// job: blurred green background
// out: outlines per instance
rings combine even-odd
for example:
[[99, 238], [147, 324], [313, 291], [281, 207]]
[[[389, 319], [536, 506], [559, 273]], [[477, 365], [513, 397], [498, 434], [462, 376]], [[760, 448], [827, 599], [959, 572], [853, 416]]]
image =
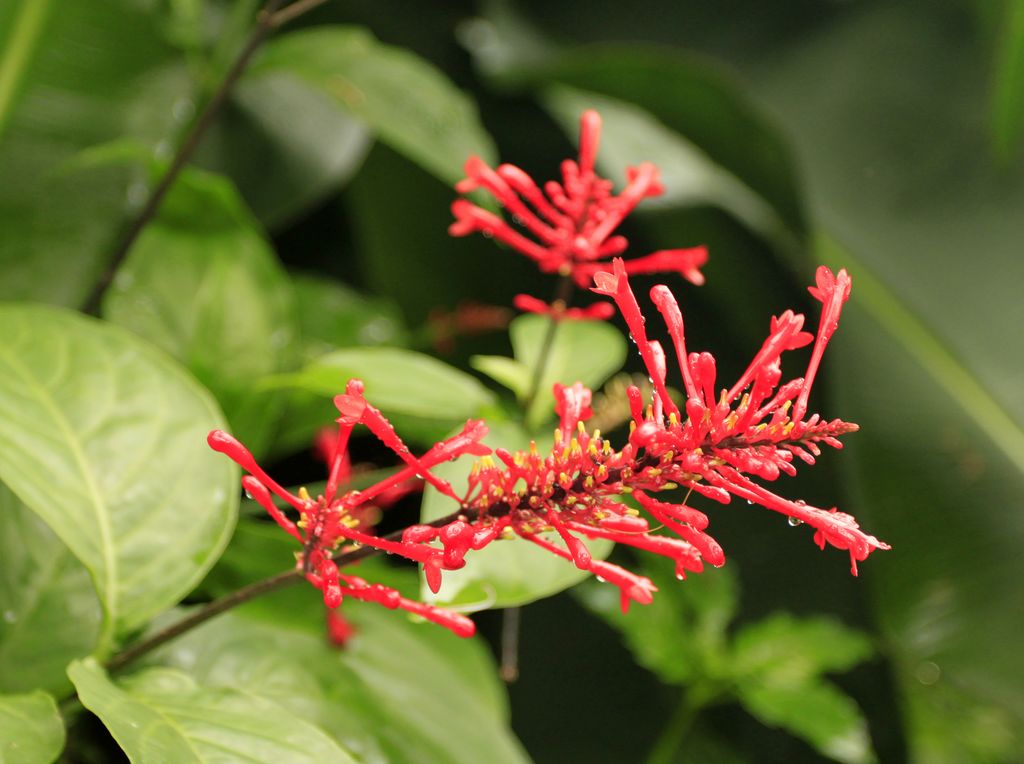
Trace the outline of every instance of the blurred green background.
[[[469, 152], [519, 165], [541, 180], [555, 177], [559, 160], [574, 153], [578, 114], [597, 107], [606, 121], [599, 168], [621, 185], [626, 165], [648, 160], [662, 167], [666, 196], [643, 205], [625, 228], [635, 254], [706, 243], [711, 254], [705, 287], [676, 284], [694, 346], [715, 351], [723, 379], [739, 373], [763, 339], [770, 314], [811, 304], [805, 290], [818, 263], [849, 269], [855, 285], [816, 395], [817, 411], [859, 423], [863, 429], [782, 490], [821, 506], [837, 504], [894, 549], [871, 557], [853, 579], [841, 553], [819, 555], [805, 533], [766, 513], [735, 506], [712, 508], [712, 527], [728, 555], [738, 584], [734, 632], [779, 612], [833, 617], [871, 637], [871, 658], [833, 679], [862, 711], [875, 754], [882, 762], [1013, 762], [1024, 758], [1024, 427], [1024, 3], [959, 1], [617, 2], [356, 2], [331, 0], [296, 21], [258, 53], [199, 147], [193, 166], [217, 175], [184, 174], [104, 300], [100, 314], [172, 352], [215, 394], [233, 425], [300, 480], [316, 473], [302, 453], [324, 405], [277, 396], [252, 383], [342, 347], [380, 345], [424, 349], [465, 370], [471, 355], [510, 351], [502, 331], [460, 337], [437, 350], [438, 317], [469, 300], [506, 307], [518, 291], [546, 297], [554, 287], [525, 260], [480, 237], [453, 240], [446, 235], [453, 184]], [[209, 0], [27, 0], [0, 5], [0, 297], [83, 308], [131, 218], [250, 31], [258, 3]], [[521, 679], [509, 687], [513, 730], [536, 761], [642, 761], [658, 739], [667, 740], [663, 761], [817, 761], [830, 747], [800, 725], [830, 703], [807, 690], [777, 718], [740, 692], [677, 724], [678, 746], [664, 727], [715, 651], [690, 655], [701, 624], [715, 617], [685, 595], [665, 601], [693, 620], [633, 612], [639, 626], [619, 624], [588, 585], [529, 605], [522, 613]], [[829, 658], [828, 630], [775, 656], [780, 665], [805, 650], [824, 653], [812, 671], [844, 670], [868, 654], [857, 647]], [[199, 270], [223, 307], [215, 346], [186, 328], [211, 305], [188, 289]], [[699, 668], [689, 674], [643, 652], [659, 635]], [[706, 582], [685, 581], [727, 610], [726, 578]], [[495, 646], [501, 618], [489, 611], [478, 620]], [[871, 760], [857, 745], [829, 753], [841, 761]]]

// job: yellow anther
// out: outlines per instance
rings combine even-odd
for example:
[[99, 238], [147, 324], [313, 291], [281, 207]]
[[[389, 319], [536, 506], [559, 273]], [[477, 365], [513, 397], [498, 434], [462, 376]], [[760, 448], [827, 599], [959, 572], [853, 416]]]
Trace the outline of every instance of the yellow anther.
[[583, 434], [587, 431], [585, 425], [583, 421], [578, 421], [577, 424], [577, 429], [579, 434]]
[[792, 405], [792, 400], [788, 400], [783, 404], [782, 409], [784, 413], [788, 412]]
[[673, 490], [678, 488], [678, 484], [674, 482], [668, 482], [663, 485], [663, 490]]
[[632, 507], [628, 507], [624, 509], [624, 513], [630, 516], [636, 517], [640, 515], [640, 511]]
[[704, 452], [703, 452], [702, 448], [698, 447], [693, 450], [693, 454], [697, 456], [702, 456]]
[[298, 495], [302, 500], [307, 501], [311, 501], [311, 497], [306, 487], [304, 486], [298, 489]]
[[493, 469], [497, 466], [492, 456], [488, 455], [484, 455], [480, 457], [479, 462], [483, 468], [488, 469]]
[[515, 538], [515, 534], [512, 528], [506, 525], [501, 531], [499, 535], [501, 539], [506, 540], [510, 540]]
[[584, 480], [584, 485], [585, 489], [593, 489], [595, 482], [593, 476], [587, 476]]
[[563, 439], [563, 435], [560, 427], [554, 430], [554, 443], [560, 443]]
[[535, 441], [531, 441], [529, 447], [530, 455], [535, 457], [539, 455], [538, 449]]
[[595, 429], [592, 434], [592, 440], [597, 441], [601, 439], [601, 430], [599, 429]]
[[630, 421], [629, 428], [630, 435], [632, 435], [635, 431], [637, 427], [636, 422], [634, 421]]
[[791, 433], [795, 426], [794, 422], [790, 421], [782, 428], [783, 434], [788, 436]]
[[567, 497], [566, 496], [565, 502], [566, 506], [573, 506], [577, 501], [576, 497], [571, 495]]
[[612, 454], [612, 448], [610, 442], [605, 441], [602, 446], [602, 451], [606, 456]]
[[602, 464], [598, 466], [598, 467], [595, 473], [598, 478], [602, 479], [606, 477], [608, 472], [606, 465]]
[[670, 412], [668, 419], [670, 426], [678, 426], [679, 420], [675, 412]]
[[663, 464], [671, 463], [674, 458], [674, 451], [667, 451], [662, 455], [661, 460]]

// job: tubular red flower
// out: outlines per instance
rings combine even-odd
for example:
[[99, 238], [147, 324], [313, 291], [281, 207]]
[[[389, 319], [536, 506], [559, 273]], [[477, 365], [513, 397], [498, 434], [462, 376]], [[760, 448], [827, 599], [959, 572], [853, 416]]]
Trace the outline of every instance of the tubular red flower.
[[[535, 261], [543, 272], [570, 276], [581, 289], [589, 286], [593, 277], [610, 266], [606, 258], [622, 254], [628, 248], [628, 241], [615, 230], [643, 199], [663, 194], [657, 167], [647, 162], [627, 169], [627, 184], [618, 195], [612, 194], [612, 182], [597, 175], [595, 165], [601, 131], [601, 118], [597, 112], [588, 109], [581, 116], [578, 160], [563, 160], [561, 182], [549, 181], [542, 189], [521, 169], [506, 163], [493, 170], [478, 156], [470, 156], [465, 165], [466, 178], [455, 185], [461, 195], [481, 189], [492, 195], [512, 217], [515, 227], [499, 216], [464, 199], [455, 200], [451, 207], [455, 220], [448, 228], [452, 236], [463, 236], [478, 232], [491, 236]], [[628, 261], [627, 273], [676, 272], [697, 285], [704, 282], [699, 269], [707, 262], [707, 251], [702, 247], [662, 250]], [[518, 307], [533, 312], [552, 312], [540, 309], [539, 301], [521, 301]], [[599, 318], [598, 312], [569, 315], [562, 311], [564, 318]]]

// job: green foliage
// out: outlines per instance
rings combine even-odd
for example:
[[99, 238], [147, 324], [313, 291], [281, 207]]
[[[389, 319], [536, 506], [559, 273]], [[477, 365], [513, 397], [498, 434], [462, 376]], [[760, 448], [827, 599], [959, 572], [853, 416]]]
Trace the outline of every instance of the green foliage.
[[[0, 541], [3, 545], [0, 564], [0, 692], [25, 692], [38, 687], [57, 693], [68, 688], [65, 669], [70, 660], [88, 655], [96, 645], [100, 632], [102, 612], [88, 571], [39, 516], [26, 507], [6, 486], [0, 483]], [[40, 649], [40, 635], [45, 635], [45, 650]]]
[[238, 499], [232, 484], [236, 470], [198, 446], [208, 430], [223, 423], [213, 399], [172, 360], [120, 329], [58, 309], [35, 306], [0, 306], [0, 331], [6, 339], [0, 350], [0, 403], [9, 414], [0, 421], [0, 478], [23, 503], [40, 517], [89, 571], [103, 607], [104, 625], [98, 650], [109, 651], [115, 634], [134, 629], [187, 593], [219, 555], [233, 527]]
[[19, 0], [5, 3], [0, 15], [0, 227], [5, 233], [0, 239], [0, 295], [7, 299], [31, 299], [67, 305], [80, 305], [108, 259], [122, 219], [117, 213], [126, 198], [138, 202], [138, 180], [110, 171], [84, 185], [82, 178], [58, 175], [60, 165], [85, 148], [119, 138], [133, 138], [166, 152], [193, 106], [194, 92], [182, 60], [162, 36], [162, 15], [130, 0], [86, 0], [67, 5], [45, 0]]
[[[436, 594], [430, 591], [425, 581], [421, 582], [420, 596], [422, 600], [468, 612], [491, 608], [518, 606], [555, 594], [587, 578], [590, 574], [524, 540], [516, 539], [496, 542], [466, 557], [464, 568], [444, 573], [441, 587]], [[505, 448], [512, 451], [529, 448], [530, 438], [522, 427], [512, 422], [491, 423], [485, 443], [492, 448]], [[460, 496], [468, 487], [468, 474], [474, 459], [461, 457], [453, 463], [441, 465], [433, 472], [450, 483]], [[427, 486], [421, 509], [421, 521], [426, 522], [449, 514], [455, 509], [451, 499]], [[604, 540], [586, 541], [588, 549], [596, 560], [608, 557], [613, 544]], [[540, 448], [544, 446], [544, 438], [538, 438]]]
[[425, 61], [404, 50], [381, 44], [366, 30], [342, 27], [323, 27], [288, 33], [270, 42], [248, 76], [257, 78], [270, 73], [285, 72], [325, 92], [342, 108], [363, 120], [381, 140], [445, 181], [454, 182], [460, 178], [462, 165], [468, 155], [477, 154], [488, 160], [494, 159], [494, 144], [481, 126], [474, 103], [451, 85], [449, 80]]
[[[514, 320], [509, 328], [514, 358], [483, 356], [472, 359], [473, 366], [515, 392], [521, 403], [534, 393], [525, 422], [534, 431], [554, 417], [553, 384], [558, 383], [569, 385], [580, 382], [591, 388], [597, 388], [622, 366], [626, 353], [626, 343], [619, 332], [603, 322], [589, 321], [563, 321], [556, 327], [548, 345], [550, 319], [536, 315], [524, 315]], [[543, 353], [547, 354], [544, 370], [533, 391], [534, 370]]]
[[[253, 602], [236, 612], [210, 622], [159, 652], [151, 662], [183, 670], [206, 688], [232, 688], [270, 700], [319, 727], [366, 764], [430, 761], [473, 762], [486, 758], [500, 763], [526, 760], [507, 728], [508, 707], [492, 661], [480, 640], [462, 640], [428, 623], [412, 623], [405, 614], [357, 602], [343, 605], [343, 616], [355, 626], [357, 633], [343, 650], [328, 644], [323, 633], [323, 607], [319, 593], [299, 587]], [[230, 589], [278, 571], [290, 558], [295, 544], [280, 532], [269, 533], [265, 524], [244, 523], [212, 577]], [[348, 571], [396, 588], [411, 597], [416, 597], [416, 577], [408, 570], [400, 570], [370, 559]]]
[[766, 724], [781, 727], [802, 738], [830, 758], [842, 762], [866, 762], [874, 760], [866, 725], [856, 702], [822, 678], [822, 674], [849, 670], [874, 652], [865, 636], [829, 619], [776, 614], [728, 633], [738, 606], [735, 580], [727, 570], [709, 571], [681, 582], [676, 580], [671, 562], [657, 558], [645, 558], [640, 569], [659, 587], [658, 595], [652, 604], [623, 615], [616, 597], [605, 588], [590, 583], [576, 590], [582, 603], [621, 632], [640, 662], [667, 682], [685, 686], [684, 706], [693, 712], [710, 703], [737, 701]]
[[294, 374], [283, 375], [268, 383], [275, 386], [295, 388], [326, 397], [340, 394], [349, 379], [361, 379], [365, 384], [368, 398], [394, 422], [401, 435], [416, 440], [434, 440], [454, 426], [482, 413], [482, 409], [493, 402], [493, 395], [473, 377], [425, 354], [397, 348], [375, 347], [338, 350], [322, 356]]
[[57, 759], [64, 746], [65, 733], [63, 722], [52, 697], [40, 690], [31, 693], [18, 695], [0, 695], [0, 760], [6, 764], [48, 764]]
[[230, 182], [191, 169], [180, 176], [158, 214], [139, 238], [104, 298], [103, 317], [138, 334], [181, 361], [217, 398], [235, 434], [255, 453], [264, 451], [273, 435], [285, 397], [257, 389], [258, 379], [293, 367], [298, 329], [289, 279]]
[[[549, 323], [537, 315], [516, 318], [505, 336], [461, 337], [445, 363], [424, 353], [431, 312], [471, 301], [507, 305], [513, 293], [551, 294], [554, 279], [481, 237], [450, 239], [452, 185], [469, 154], [518, 163], [543, 181], [571, 151], [583, 107], [603, 112], [600, 169], [620, 187], [628, 165], [658, 163], [667, 193], [644, 203], [625, 229], [633, 253], [710, 243], [707, 287], [679, 289], [692, 348], [757, 348], [767, 315], [791, 307], [819, 261], [851, 270], [855, 288], [823, 369], [831, 385], [827, 411], [863, 426], [842, 456], [828, 456], [800, 490], [847, 510], [895, 549], [862, 565], [862, 579], [841, 582], [811, 554], [790, 554], [792, 534], [726, 508], [721, 533], [749, 576], [742, 588], [723, 570], [677, 582], [669, 565], [644, 561], [659, 591], [653, 603], [622, 616], [614, 587], [588, 581], [578, 596], [616, 630], [643, 671], [550, 623], [544, 649], [554, 663], [569, 654], [595, 667], [595, 676], [544, 678], [579, 685], [573, 703], [550, 711], [569, 735], [575, 719], [606, 718], [610, 701], [599, 689], [619, 678], [628, 691], [615, 701], [616, 734], [635, 734], [654, 761], [801, 761], [811, 753], [846, 762], [905, 759], [921, 762], [1012, 761], [1024, 746], [1024, 660], [1017, 646], [1021, 484], [1024, 420], [1014, 329], [1022, 324], [1024, 178], [1018, 152], [1024, 116], [1024, 6], [1016, 0], [974, 8], [910, 1], [823, 8], [744, 1], [729, 6], [481, 2], [482, 17], [452, 28], [465, 9], [420, 16], [367, 5], [326, 4], [268, 36], [103, 296], [102, 322], [43, 306], [0, 304], [0, 694], [0, 761], [54, 761], [66, 743], [55, 701], [70, 696], [67, 664], [86, 710], [63, 705], [73, 731], [80, 713], [96, 713], [133, 761], [261, 760], [515, 762], [527, 758], [508, 727], [509, 710], [485, 646], [370, 605], [344, 605], [358, 633], [344, 651], [325, 643], [319, 595], [305, 586], [258, 601], [194, 630], [113, 680], [98, 665], [124, 642], [178, 619], [184, 597], [220, 596], [292, 565], [297, 545], [271, 524], [249, 518], [234, 532], [236, 472], [203, 444], [208, 429], [229, 426], [254, 452], [285, 458], [284, 479], [299, 481], [313, 434], [338, 415], [330, 400], [354, 376], [409, 443], [428, 444], [475, 416], [489, 419], [488, 445], [518, 448], [550, 437], [553, 382], [599, 385], [627, 361], [627, 342], [610, 324], [565, 322], [558, 327], [534, 397], [533, 380]], [[0, 5], [0, 298], [80, 307], [101, 279], [126, 230], [253, 29], [259, 1], [7, 0]], [[355, 570], [416, 596], [468, 610], [525, 604], [577, 584], [585, 574], [520, 539], [476, 553], [431, 596], [411, 572], [368, 561]], [[517, 425], [466, 364], [533, 404]], [[543, 682], [524, 683], [513, 694], [517, 723], [550, 701]], [[877, 628], [882, 655], [865, 666], [875, 640], [824, 617], [780, 612], [839, 612], [844, 623]], [[684, 700], [659, 741], [657, 708], [666, 687]], [[448, 515], [454, 503], [428, 489], [422, 519]], [[849, 696], [825, 677], [857, 666]], [[533, 735], [538, 760], [555, 758], [551, 735]], [[463, 487], [468, 458], [437, 471]], [[86, 744], [73, 733], [66, 761], [87, 758]], [[385, 468], [374, 445], [357, 439], [357, 453]], [[718, 357], [723, 377], [742, 361], [725, 351]], [[706, 705], [730, 705], [692, 720]]]
[[197, 763], [231, 759], [270, 763], [285, 760], [297, 762], [335, 761], [344, 764], [355, 761], [349, 753], [309, 722], [265, 698], [236, 689], [203, 687], [182, 672], [171, 669], [153, 668], [136, 673], [116, 684], [110, 680], [96, 661], [73, 662], [68, 670], [82, 703], [102, 720], [132, 762], [169, 761]]

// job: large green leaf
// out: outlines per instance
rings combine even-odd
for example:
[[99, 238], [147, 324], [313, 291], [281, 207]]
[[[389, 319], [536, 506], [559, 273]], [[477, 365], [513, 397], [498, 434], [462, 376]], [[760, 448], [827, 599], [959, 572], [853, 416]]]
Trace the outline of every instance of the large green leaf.
[[0, 405], [6, 413], [0, 422], [0, 479], [53, 530], [90, 571], [106, 616], [99, 650], [109, 649], [115, 633], [136, 627], [189, 591], [218, 556], [233, 528], [237, 506], [233, 467], [205, 448], [204, 437], [211, 428], [223, 426], [221, 415], [208, 394], [172, 360], [125, 331], [63, 310], [38, 306], [0, 306]]
[[30, 694], [14, 695], [0, 695], [0, 761], [4, 764], [47, 764], [57, 759], [64, 747], [65, 735], [64, 725], [53, 698], [44, 692], [38, 691]]
[[480, 123], [474, 103], [428, 62], [407, 51], [380, 43], [365, 30], [347, 27], [320, 27], [288, 33], [271, 41], [247, 75], [248, 80], [287, 73], [330, 95], [340, 107], [360, 118], [385, 142], [442, 180], [453, 182], [460, 178], [463, 164], [468, 155], [476, 154], [490, 161], [494, 156], [494, 145]]
[[7, 487], [0, 483], [0, 632], [0, 692], [22, 692], [39, 687], [57, 693], [68, 689], [65, 667], [71, 659], [88, 655], [96, 644], [100, 632], [101, 610], [88, 572], [42, 520], [22, 504]]
[[341, 349], [322, 356], [294, 374], [281, 375], [267, 384], [294, 388], [325, 397], [332, 397], [343, 392], [349, 379], [358, 378], [365, 383], [367, 400], [393, 420], [401, 435], [421, 440], [435, 438], [471, 417], [479, 416], [483, 408], [493, 403], [493, 395], [475, 378], [430, 356], [400, 348], [369, 347]]
[[[412, 764], [429, 761], [469, 764], [485, 760], [501, 763], [526, 760], [507, 724], [506, 700], [493, 663], [482, 641], [461, 639], [432, 624], [411, 622], [401, 613], [362, 603], [344, 604], [343, 612], [357, 632], [343, 650], [329, 646], [323, 633], [323, 609], [320, 593], [306, 586], [273, 595], [206, 624], [155, 654], [153, 661], [183, 669], [205, 686], [235, 688], [267, 697], [327, 731], [365, 764]], [[274, 539], [258, 532], [245, 534], [233, 559], [240, 564], [235, 573], [240, 581], [275, 570], [257, 571], [248, 561], [277, 548], [270, 560], [290, 557], [292, 546], [282, 533]], [[355, 574], [399, 588], [407, 596], [415, 596], [416, 580], [409, 570], [400, 571], [371, 559], [352, 569]]]
[[196, 163], [231, 177], [260, 221], [277, 230], [295, 219], [341, 185], [357, 171], [370, 145], [368, 131], [354, 117], [338, 109], [330, 95], [286, 74], [271, 74], [261, 77], [244, 79], [236, 85], [224, 110], [203, 140], [196, 157]]
[[255, 389], [258, 378], [289, 369], [297, 356], [297, 322], [289, 278], [231, 183], [224, 179], [195, 170], [186, 170], [177, 180], [155, 219], [144, 230], [104, 297], [103, 316], [154, 343], [184, 363], [216, 395], [235, 433], [256, 453], [266, 447], [284, 403], [284, 396]]
[[[511, 540], [499, 540], [482, 549], [468, 553], [464, 568], [444, 572], [441, 587], [435, 595], [423, 581], [420, 595], [425, 601], [469, 611], [522, 605], [563, 591], [590, 576], [588, 572], [579, 570], [571, 563], [519, 538]], [[503, 447], [513, 452], [529, 447], [530, 438], [522, 428], [510, 422], [489, 423], [491, 431], [484, 442], [492, 448]], [[449, 481], [457, 493], [464, 493], [468, 487], [468, 474], [474, 459], [466, 455], [451, 463], [443, 464], [432, 470], [434, 474]], [[424, 491], [421, 520], [425, 522], [450, 514], [455, 508], [452, 500], [428, 486]], [[586, 541], [594, 559], [604, 559], [611, 551], [614, 543], [604, 540]], [[561, 543], [556, 534], [551, 534], [555, 543]]]
[[[553, 387], [555, 383], [570, 385], [578, 381], [591, 388], [597, 388], [622, 366], [626, 356], [626, 343], [619, 331], [604, 322], [592, 321], [564, 321], [555, 328], [550, 347], [546, 345], [551, 319], [536, 315], [524, 315], [515, 319], [509, 328], [515, 360], [488, 356], [474, 358], [473, 363], [476, 368], [513, 389], [521, 400], [535, 392], [526, 421], [533, 429], [555, 417]], [[547, 355], [536, 391], [531, 390], [536, 368], [543, 353]]]
[[851, 269], [854, 291], [838, 337], [835, 383], [843, 415], [863, 426], [853, 446], [856, 513], [894, 548], [867, 568], [874, 600], [904, 696], [914, 760], [936, 762], [1011, 758], [1024, 747], [1024, 655], [1013, 647], [1024, 624], [1018, 585], [1024, 528], [1019, 511], [1024, 480], [1024, 405], [1019, 369], [1019, 326], [1024, 325], [1024, 260], [1019, 255], [1024, 232], [1024, 166], [998, 170], [991, 165], [985, 120], [988, 71], [965, 29], [971, 19], [957, 6], [905, 2], [859, 8], [751, 61], [746, 74], [792, 136], [806, 174], [816, 220], [832, 237], [817, 253], [832, 265]]
[[134, 764], [166, 762], [199, 763], [246, 761], [274, 764], [281, 762], [354, 762], [349, 753], [306, 719], [261, 696], [226, 687], [209, 688], [201, 686], [185, 673], [167, 668], [152, 668], [126, 678], [115, 685], [93, 659], [73, 662], [68, 670], [83, 705], [100, 718]]
[[170, 141], [191, 113], [193, 85], [162, 33], [162, 11], [130, 0], [86, 0], [62, 5], [49, 0], [13, 0], [0, 7], [0, 229], [0, 292], [1, 296], [68, 304], [80, 303], [101, 270], [122, 221], [120, 213], [126, 199], [137, 203], [147, 189], [127, 174], [111, 175], [84, 187], [81, 177], [53, 174], [58, 167], [84, 148], [116, 138], [133, 137], [166, 154]]

